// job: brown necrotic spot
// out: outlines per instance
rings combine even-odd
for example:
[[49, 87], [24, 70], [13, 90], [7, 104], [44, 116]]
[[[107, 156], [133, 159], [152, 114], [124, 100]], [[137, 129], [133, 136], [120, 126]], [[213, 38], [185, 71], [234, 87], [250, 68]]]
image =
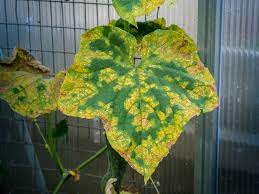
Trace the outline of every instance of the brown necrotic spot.
[[7, 59], [8, 60], [0, 60], [0, 68], [5, 71], [5, 70], [10, 71], [23, 71], [36, 73], [43, 74], [48, 74], [50, 73], [50, 69], [48, 67], [44, 66], [33, 56], [26, 50], [21, 48], [15, 48], [13, 51], [12, 57]]

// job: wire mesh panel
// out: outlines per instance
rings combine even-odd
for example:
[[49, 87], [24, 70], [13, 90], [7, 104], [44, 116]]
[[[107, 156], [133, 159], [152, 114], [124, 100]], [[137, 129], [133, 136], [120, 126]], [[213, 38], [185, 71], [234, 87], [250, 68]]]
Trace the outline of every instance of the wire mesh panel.
[[[22, 47], [28, 50], [44, 64], [50, 68], [54, 74], [62, 69], [66, 69], [72, 64], [74, 56], [79, 46], [80, 35], [86, 30], [99, 25], [106, 25], [110, 20], [118, 18], [110, 0], [0, 0], [0, 47], [4, 55], [10, 56], [14, 47]], [[24, 193], [42, 193], [52, 190], [58, 182], [59, 174], [47, 153], [45, 148], [35, 128], [30, 121], [24, 119], [11, 112], [7, 105], [1, 102], [0, 147], [0, 158], [3, 164], [7, 169], [7, 174], [2, 186], [3, 192]], [[154, 180], [160, 183], [160, 192], [164, 194], [193, 194], [194, 175], [193, 171], [194, 165], [194, 121], [187, 126], [187, 127], [167, 158], [164, 159], [154, 175]], [[98, 120], [84, 120], [69, 117], [69, 134], [58, 143], [58, 150], [66, 168], [71, 169], [91, 155], [106, 142], [103, 134], [102, 123]], [[142, 21], [164, 16], [168, 24], [175, 23], [184, 28], [193, 39], [197, 40], [197, 9], [198, 1], [180, 0], [172, 7], [164, 6], [147, 16], [138, 19]], [[81, 179], [80, 183], [69, 182], [63, 189], [63, 193], [79, 193], [96, 194], [101, 193], [99, 183], [106, 170], [107, 163], [105, 155], [80, 173]], [[156, 193], [151, 184], [144, 185], [142, 177], [130, 168], [125, 180], [140, 189], [141, 193]], [[66, 117], [57, 111], [52, 117], [52, 124]], [[46, 129], [45, 123], [42, 119], [40, 125]]]

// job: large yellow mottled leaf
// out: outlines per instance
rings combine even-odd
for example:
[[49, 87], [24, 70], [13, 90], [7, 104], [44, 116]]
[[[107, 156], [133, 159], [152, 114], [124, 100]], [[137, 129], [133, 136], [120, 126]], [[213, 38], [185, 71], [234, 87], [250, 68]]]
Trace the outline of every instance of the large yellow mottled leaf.
[[44, 79], [41, 74], [36, 74], [23, 71], [9, 71], [11, 72], [4, 71], [0, 71], [0, 98], [8, 102], [11, 108], [16, 112], [24, 116], [31, 118], [35, 118], [42, 114], [50, 112], [56, 110], [57, 106], [57, 102], [59, 97], [59, 90], [66, 74], [63, 72], [58, 73], [55, 78], [48, 79]]
[[137, 24], [135, 20], [136, 17], [146, 15], [144, 14], [148, 14], [151, 12], [159, 6], [163, 4], [165, 0], [112, 0], [113, 4], [114, 7], [120, 17], [132, 24], [136, 26]]
[[27, 51], [25, 49], [19, 48], [14, 48], [13, 51], [13, 53], [11, 57], [5, 60], [0, 60], [0, 70], [1, 72], [6, 71], [23, 71], [40, 74], [46, 74], [50, 73], [50, 69], [45, 66], [44, 66]]
[[[111, 26], [95, 27], [81, 36], [80, 48], [61, 88], [59, 107], [62, 112], [71, 116], [90, 119], [97, 117], [102, 119], [108, 140], [112, 147], [135, 169], [144, 176], [145, 182], [149, 179], [161, 160], [165, 157], [183, 130], [183, 126], [195, 115], [199, 115], [201, 111], [206, 112], [210, 111], [217, 107], [218, 101], [213, 78], [208, 69], [204, 67], [198, 56], [195, 44], [187, 35], [175, 27], [164, 30], [159, 29], [145, 35], [139, 45], [133, 35], [116, 27]], [[135, 53], [141, 56], [141, 62], [134, 64]]]

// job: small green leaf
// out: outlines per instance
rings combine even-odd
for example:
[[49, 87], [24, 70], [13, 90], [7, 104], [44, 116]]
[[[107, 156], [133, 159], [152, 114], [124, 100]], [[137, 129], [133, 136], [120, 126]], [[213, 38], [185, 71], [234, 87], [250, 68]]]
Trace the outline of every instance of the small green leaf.
[[125, 20], [121, 19], [116, 20], [112, 20], [109, 24], [109, 25], [117, 27], [135, 36], [138, 42], [140, 42], [143, 38], [146, 35], [158, 29], [166, 29], [166, 22], [164, 18], [159, 18], [152, 21], [141, 22], [137, 22], [137, 27], [134, 26]]
[[[144, 176], [146, 182], [154, 172], [160, 161], [168, 154], [171, 147], [177, 140], [183, 130], [184, 125], [193, 117], [198, 115], [202, 112], [210, 112], [218, 106], [218, 98], [216, 93], [215, 82], [208, 69], [204, 67], [198, 56], [196, 46], [192, 40], [178, 27], [174, 26], [164, 29], [159, 29], [145, 35], [139, 44], [133, 35], [116, 27], [110, 26], [104, 26], [95, 28], [82, 35], [79, 50], [61, 88], [61, 93], [59, 103], [59, 109], [64, 113], [70, 116], [91, 119], [98, 117], [102, 119], [108, 140], [112, 147], [135, 169]], [[141, 58], [141, 63], [134, 64], [134, 57], [137, 53]]]
[[135, 26], [137, 26], [137, 24], [135, 20], [136, 17], [151, 13], [154, 10], [159, 6], [163, 4], [165, 0], [112, 0], [113, 4], [114, 7], [118, 14], [122, 19], [126, 20], [131, 24]]
[[52, 131], [52, 137], [55, 138], [59, 138], [65, 136], [68, 132], [69, 128], [68, 127], [68, 123], [66, 119], [64, 119], [62, 120], [56, 124], [55, 128]]
[[59, 97], [59, 90], [65, 76], [65, 73], [63, 72], [58, 73], [55, 78], [45, 79], [39, 74], [30, 73], [22, 71], [12, 71], [10, 72], [0, 71], [0, 98], [8, 102], [11, 108], [16, 112], [24, 116], [31, 118], [35, 118], [42, 114], [48, 113], [57, 109], [57, 101]]

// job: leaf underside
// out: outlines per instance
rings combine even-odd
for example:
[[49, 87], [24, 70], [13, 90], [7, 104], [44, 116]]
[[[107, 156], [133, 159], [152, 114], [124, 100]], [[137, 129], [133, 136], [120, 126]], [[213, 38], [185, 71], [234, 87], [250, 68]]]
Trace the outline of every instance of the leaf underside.
[[119, 16], [133, 25], [137, 26], [136, 25], [135, 17], [136, 19], [136, 17], [145, 15], [150, 13], [159, 6], [163, 4], [165, 0], [112, 0], [113, 4], [114, 7]]
[[21, 48], [14, 48], [13, 51], [12, 57], [6, 60], [0, 60], [0, 70], [1, 72], [6, 71], [22, 71], [39, 74], [45, 75], [50, 73], [50, 69], [45, 66], [44, 66], [35, 58], [26, 50]]
[[[61, 88], [59, 108], [65, 114], [76, 117], [91, 119], [98, 117], [102, 119], [108, 140], [113, 148], [135, 169], [144, 176], [146, 182], [154, 172], [159, 163], [168, 153], [171, 147], [176, 141], [183, 130], [183, 126], [195, 115], [199, 115], [201, 111], [206, 112], [210, 111], [217, 107], [218, 101], [213, 78], [207, 68], [205, 68], [198, 57], [196, 47], [193, 41], [178, 26], [172, 26], [163, 31], [159, 29], [144, 36], [141, 42], [137, 45], [137, 39], [131, 34], [116, 27], [110, 26], [105, 26], [92, 29], [81, 36], [80, 48]], [[135, 54], [141, 55], [141, 61], [138, 65], [133, 63]]]

